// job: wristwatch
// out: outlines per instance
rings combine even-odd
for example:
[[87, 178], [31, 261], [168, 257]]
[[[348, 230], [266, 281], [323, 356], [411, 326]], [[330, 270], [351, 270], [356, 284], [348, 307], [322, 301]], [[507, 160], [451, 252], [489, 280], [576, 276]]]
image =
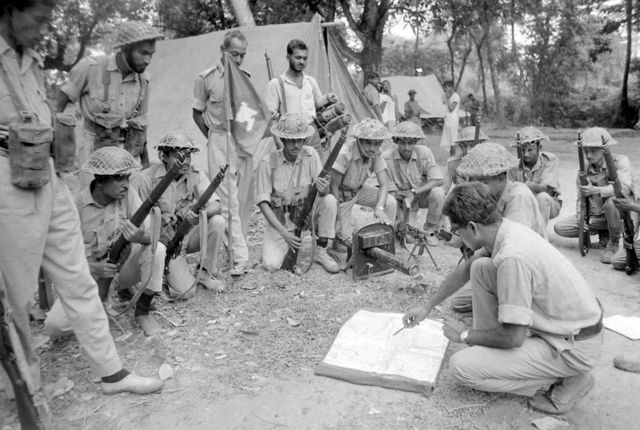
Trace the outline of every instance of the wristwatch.
[[460, 334], [460, 342], [463, 343], [467, 343], [466, 340], [469, 334], [469, 332], [467, 329]]
[[381, 207], [377, 207], [378, 210], [383, 211], [384, 211], [384, 207], [382, 205]]

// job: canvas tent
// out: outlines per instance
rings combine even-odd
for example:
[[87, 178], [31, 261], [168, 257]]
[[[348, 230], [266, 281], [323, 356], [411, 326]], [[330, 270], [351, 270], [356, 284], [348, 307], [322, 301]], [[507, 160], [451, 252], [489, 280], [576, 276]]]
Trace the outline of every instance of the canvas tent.
[[426, 76], [394, 76], [382, 78], [382, 80], [389, 80], [392, 89], [392, 93], [396, 95], [399, 104], [398, 109], [401, 113], [404, 113], [404, 103], [409, 100], [408, 91], [413, 89], [417, 92], [415, 98], [418, 102], [429, 114], [422, 117], [427, 118], [443, 118], [446, 112], [446, 108], [442, 101], [444, 95], [444, 91], [437, 79], [435, 75], [431, 74]]
[[[197, 74], [215, 65], [221, 58], [220, 48], [226, 31], [219, 31], [192, 37], [159, 41], [152, 61], [148, 69], [151, 75], [150, 125], [148, 131], [148, 141], [151, 149], [155, 146], [162, 136], [173, 130], [184, 130], [195, 139], [203, 150], [206, 140], [192, 119], [193, 85]], [[309, 48], [309, 60], [305, 72], [316, 78], [322, 92], [335, 92], [340, 101], [348, 103], [347, 110], [358, 120], [370, 115], [366, 102], [358, 102], [362, 97], [354, 85], [347, 84], [351, 78], [340, 58], [334, 53], [328, 56], [326, 50], [319, 16], [315, 15], [311, 22], [250, 27], [238, 27], [248, 39], [248, 47], [242, 68], [251, 74], [251, 81], [260, 95], [264, 96], [268, 80], [265, 53], [270, 57], [274, 76], [280, 75], [287, 69], [286, 46], [291, 39], [302, 39]], [[206, 151], [201, 151], [192, 162], [196, 165], [206, 169]], [[155, 158], [155, 151], [150, 149], [150, 154]]]

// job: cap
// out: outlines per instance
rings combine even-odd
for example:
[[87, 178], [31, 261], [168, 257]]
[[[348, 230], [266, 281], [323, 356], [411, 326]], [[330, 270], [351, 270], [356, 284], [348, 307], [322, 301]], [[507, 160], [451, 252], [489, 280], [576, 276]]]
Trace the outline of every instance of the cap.
[[131, 174], [141, 169], [141, 166], [129, 152], [116, 146], [107, 146], [98, 149], [92, 153], [88, 160], [83, 164], [82, 169], [84, 172], [96, 175], [126, 175]]
[[404, 121], [395, 125], [391, 131], [391, 136], [394, 138], [398, 138], [421, 139], [426, 138], [420, 126], [412, 121]]
[[144, 21], [123, 21], [120, 25], [114, 48], [118, 48], [124, 46], [144, 41], [150, 41], [164, 38], [164, 36], [157, 30]]
[[376, 140], [384, 140], [392, 138], [386, 127], [379, 121], [375, 119], [371, 118], [367, 118], [362, 121], [354, 126], [351, 130], [350, 134], [354, 137], [359, 139]]
[[286, 139], [304, 139], [314, 134], [315, 132], [314, 128], [310, 125], [306, 123], [301, 115], [297, 113], [288, 113], [281, 116], [271, 127], [271, 133], [275, 136]]
[[520, 140], [519, 139], [520, 144], [524, 144], [531, 143], [540, 142], [544, 140], [549, 141], [549, 138], [538, 129], [532, 126], [530, 126], [519, 129], [516, 136], [516, 141], [509, 146], [515, 147], [518, 143], [517, 137], [519, 136]]
[[410, 89], [408, 92], [408, 94], [416, 94], [416, 91], [414, 89]]
[[457, 169], [458, 176], [474, 178], [481, 177], [491, 177], [506, 172], [519, 165], [518, 159], [513, 155], [503, 146], [499, 144], [491, 142], [486, 142], [477, 145], [469, 151], [467, 155], [463, 157]]
[[[458, 144], [461, 143], [465, 144], [472, 143], [475, 139], [475, 126], [469, 126], [462, 129], [458, 139], [453, 142]], [[479, 143], [485, 141], [489, 139], [487, 135], [480, 128], [478, 139]]]
[[160, 141], [156, 147], [157, 149], [166, 148], [186, 149], [190, 149], [193, 151], [199, 151], [191, 137], [185, 133], [181, 131], [177, 131], [166, 134]]
[[[582, 147], [603, 147], [603, 140], [608, 145], [614, 145], [618, 143], [617, 141], [613, 139], [609, 132], [605, 129], [600, 127], [594, 127], [586, 129], [582, 133]], [[577, 146], [577, 140], [575, 144]]]

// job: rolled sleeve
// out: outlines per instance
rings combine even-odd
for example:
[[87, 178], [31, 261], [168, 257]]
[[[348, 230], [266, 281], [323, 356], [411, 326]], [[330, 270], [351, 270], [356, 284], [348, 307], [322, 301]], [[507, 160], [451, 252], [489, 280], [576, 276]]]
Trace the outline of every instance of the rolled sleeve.
[[557, 158], [553, 158], [548, 160], [543, 167], [539, 180], [540, 184], [546, 185], [554, 189], [559, 189], [559, 162]]
[[497, 262], [497, 291], [499, 307], [498, 310], [498, 320], [502, 323], [530, 326], [533, 324], [534, 315], [531, 307], [532, 301], [532, 279], [531, 272], [520, 259], [512, 258], [508, 258]]
[[270, 202], [271, 198], [272, 191], [272, 187], [270, 175], [270, 165], [269, 158], [265, 157], [260, 163], [256, 172], [256, 184], [255, 189], [256, 197], [256, 201], [258, 205], [263, 202]]
[[[616, 157], [615, 161], [615, 165], [617, 170], [619, 180], [621, 185], [621, 190], [624, 196], [629, 196], [633, 193], [632, 182], [632, 170], [631, 165], [629, 159], [625, 156], [621, 155]], [[613, 188], [611, 191], [611, 195], [613, 195]]]
[[380, 154], [377, 154], [372, 166], [373, 172], [377, 174], [387, 169], [387, 165], [383, 158], [382, 158]]
[[341, 151], [338, 155], [332, 167], [332, 169], [339, 173], [344, 175], [351, 161], [351, 157], [349, 153], [345, 151]]
[[433, 155], [430, 150], [429, 152], [425, 152], [420, 158], [420, 173], [426, 176], [427, 180], [443, 179], [444, 177], [440, 168], [437, 164]]
[[84, 91], [87, 85], [90, 65], [89, 63], [91, 59], [87, 57], [78, 62], [71, 70], [67, 81], [61, 86], [61, 91], [64, 92], [72, 103], [76, 103], [80, 98]]
[[201, 76], [197, 76], [195, 80], [194, 87], [194, 99], [192, 109], [203, 113], [206, 109], [208, 97], [208, 92], [206, 84], [205, 78]]

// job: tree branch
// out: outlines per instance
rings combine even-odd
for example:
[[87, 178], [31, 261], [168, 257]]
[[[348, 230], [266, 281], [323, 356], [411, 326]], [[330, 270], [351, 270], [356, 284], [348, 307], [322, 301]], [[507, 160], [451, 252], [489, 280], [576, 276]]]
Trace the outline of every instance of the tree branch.
[[361, 60], [360, 53], [355, 51], [349, 47], [339, 33], [330, 29], [327, 31], [331, 31], [332, 39], [335, 43], [335, 45], [340, 55], [346, 58], [353, 63], [360, 64]]
[[347, 0], [340, 0], [340, 4], [343, 11], [344, 16], [346, 17], [350, 27], [361, 41], [364, 42], [365, 36], [362, 28], [360, 24], [354, 19], [353, 15], [350, 10], [350, 2]]

